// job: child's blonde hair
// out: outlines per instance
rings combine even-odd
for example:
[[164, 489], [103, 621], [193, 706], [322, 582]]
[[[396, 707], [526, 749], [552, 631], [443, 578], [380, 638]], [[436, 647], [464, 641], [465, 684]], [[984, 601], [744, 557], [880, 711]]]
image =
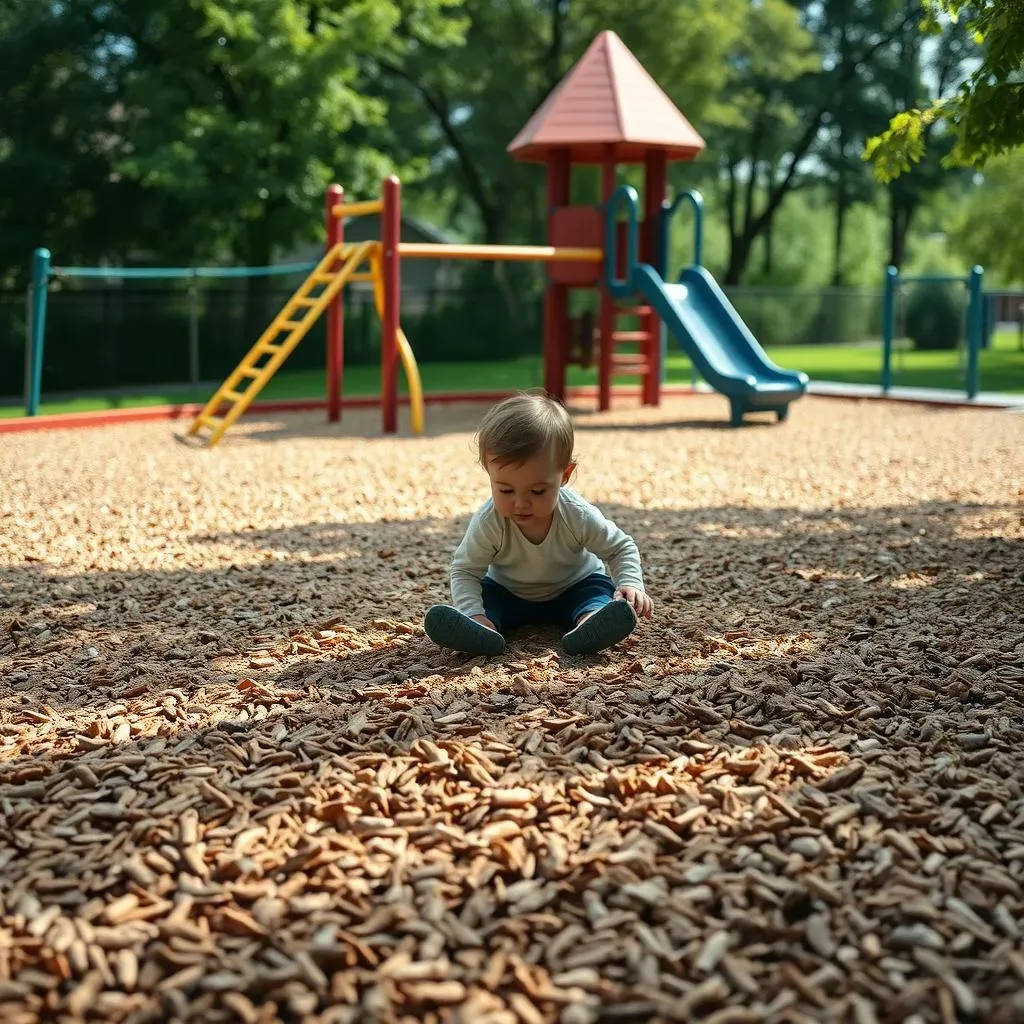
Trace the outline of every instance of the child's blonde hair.
[[558, 467], [564, 468], [573, 462], [574, 431], [571, 419], [565, 407], [542, 391], [520, 392], [492, 407], [484, 417], [477, 432], [478, 458], [485, 470], [489, 460], [501, 466], [523, 463], [543, 451], [549, 450]]

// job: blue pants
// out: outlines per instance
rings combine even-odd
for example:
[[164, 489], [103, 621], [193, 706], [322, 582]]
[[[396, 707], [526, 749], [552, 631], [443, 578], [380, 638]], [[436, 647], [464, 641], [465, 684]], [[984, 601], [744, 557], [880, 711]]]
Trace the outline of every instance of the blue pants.
[[544, 601], [529, 601], [514, 594], [487, 576], [481, 581], [485, 614], [501, 633], [527, 625], [550, 625], [565, 630], [573, 629], [582, 615], [596, 611], [614, 599], [615, 587], [611, 579], [603, 573], [593, 573], [554, 598]]

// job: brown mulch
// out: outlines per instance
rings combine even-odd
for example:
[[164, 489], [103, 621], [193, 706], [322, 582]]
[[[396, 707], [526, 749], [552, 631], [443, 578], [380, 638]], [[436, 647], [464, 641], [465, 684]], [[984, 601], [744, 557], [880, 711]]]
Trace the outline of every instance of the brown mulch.
[[315, 414], [246, 421], [212, 452], [182, 442], [180, 423], [0, 436], [0, 1022], [448, 1022], [510, 1024], [666, 1021], [998, 1024], [1024, 1020], [1024, 421], [1008, 413], [803, 399], [786, 423], [727, 428], [723, 401], [703, 396], [601, 415], [579, 410], [577, 487], [638, 539], [657, 615], [621, 647], [591, 659], [564, 658], [553, 633], [521, 635], [501, 659], [468, 659], [438, 651], [419, 628], [426, 607], [446, 598], [447, 559], [487, 488], [471, 447], [479, 406], [428, 409], [429, 437], [379, 437], [379, 413], [349, 413], [339, 429]]

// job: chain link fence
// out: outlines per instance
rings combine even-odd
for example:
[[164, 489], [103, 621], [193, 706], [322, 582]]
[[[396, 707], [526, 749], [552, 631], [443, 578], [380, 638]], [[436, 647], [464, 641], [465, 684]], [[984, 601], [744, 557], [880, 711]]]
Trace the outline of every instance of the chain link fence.
[[[122, 280], [54, 281], [49, 294], [42, 390], [47, 395], [177, 386], [220, 381], [230, 372], [303, 279], [298, 274], [266, 280], [258, 302], [254, 302], [246, 280], [203, 279], [154, 281]], [[883, 292], [869, 290], [732, 287], [726, 293], [761, 344], [787, 368], [804, 369], [815, 379], [874, 384], [880, 383]], [[469, 286], [432, 290], [402, 289], [402, 324], [421, 363], [498, 361], [542, 354], [543, 294], [535, 279], [529, 289]], [[25, 392], [27, 297], [24, 291], [0, 291], [0, 395], [6, 403], [18, 403]], [[957, 387], [963, 361], [958, 349], [931, 357], [930, 369], [908, 339], [905, 312], [910, 295], [901, 298], [893, 384]], [[347, 365], [372, 364], [379, 360], [379, 324], [369, 290], [349, 285], [345, 298], [345, 350]], [[325, 359], [325, 323], [321, 319], [289, 358], [285, 371], [323, 369]], [[998, 381], [985, 381], [985, 387], [999, 387]]]
[[[304, 278], [303, 274], [278, 276], [261, 289], [255, 301], [244, 280], [120, 281], [115, 284], [93, 280], [51, 286], [47, 304], [42, 392], [48, 395], [218, 381], [231, 371]], [[542, 296], [510, 304], [492, 288], [402, 292], [402, 322], [420, 362], [489, 361], [541, 353]], [[28, 297], [25, 292], [0, 291], [0, 395], [9, 402], [24, 393]], [[379, 362], [380, 326], [370, 289], [349, 287], [345, 296], [345, 359], [349, 366]], [[321, 318], [289, 357], [286, 370], [321, 370], [325, 364], [326, 318]]]
[[835, 288], [815, 289], [786, 289], [742, 286], [724, 289], [730, 300], [762, 346], [767, 348], [797, 345], [877, 345], [880, 351], [883, 304], [883, 292]]

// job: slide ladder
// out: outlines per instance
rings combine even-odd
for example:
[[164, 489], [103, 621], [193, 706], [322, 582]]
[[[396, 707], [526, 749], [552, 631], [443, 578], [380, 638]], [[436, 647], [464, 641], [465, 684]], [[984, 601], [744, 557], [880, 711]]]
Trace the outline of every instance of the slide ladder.
[[[637, 376], [642, 377], [645, 395], [649, 386], [647, 382], [648, 375], [654, 372], [654, 361], [652, 357], [652, 347], [660, 344], [660, 336], [643, 326], [626, 329], [615, 328], [610, 336], [612, 351], [610, 357], [612, 376]], [[616, 320], [622, 318], [638, 319], [641, 325], [647, 325], [651, 311], [650, 305], [640, 305], [632, 302], [626, 305], [616, 305], [613, 315]], [[614, 351], [623, 346], [630, 346], [626, 351]]]
[[[347, 282], [373, 280], [376, 292], [380, 290], [377, 269], [378, 242], [368, 241], [363, 243], [333, 246], [292, 296], [191, 424], [187, 434], [196, 435], [203, 430], [209, 431], [207, 445], [212, 448], [243, 413], [308, 332]], [[402, 353], [407, 372], [409, 364]]]

